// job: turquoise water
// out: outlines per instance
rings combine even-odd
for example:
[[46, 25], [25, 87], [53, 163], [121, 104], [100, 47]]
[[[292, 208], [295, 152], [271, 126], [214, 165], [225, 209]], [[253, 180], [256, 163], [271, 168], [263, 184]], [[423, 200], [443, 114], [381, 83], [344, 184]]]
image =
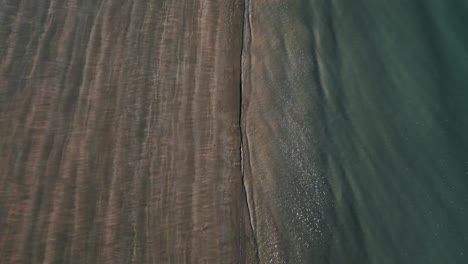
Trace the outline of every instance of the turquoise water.
[[251, 0], [251, 76], [245, 93], [250, 97], [245, 111], [246, 121], [245, 128], [249, 143], [249, 157], [253, 165], [249, 176], [250, 204], [258, 247], [258, 258], [265, 263], [468, 263], [468, 30], [468, 1], [382, 1], [336, 1], [289, 0], [264, 2]]

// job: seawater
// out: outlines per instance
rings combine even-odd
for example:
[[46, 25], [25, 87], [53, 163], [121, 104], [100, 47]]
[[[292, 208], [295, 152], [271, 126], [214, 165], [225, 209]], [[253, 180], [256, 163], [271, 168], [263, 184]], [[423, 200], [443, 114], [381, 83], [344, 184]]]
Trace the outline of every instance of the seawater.
[[251, 1], [251, 70], [248, 109], [245, 113], [251, 163], [251, 203], [257, 235], [260, 261], [266, 263], [399, 263], [468, 263], [468, 30], [468, 2], [431, 0], [421, 1], [282, 0], [278, 1]]

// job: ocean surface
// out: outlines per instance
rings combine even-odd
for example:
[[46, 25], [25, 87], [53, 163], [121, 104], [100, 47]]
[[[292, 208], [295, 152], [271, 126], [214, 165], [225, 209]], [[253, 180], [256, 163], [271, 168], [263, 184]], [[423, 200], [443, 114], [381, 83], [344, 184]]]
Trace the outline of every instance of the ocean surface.
[[256, 249], [254, 259], [262, 263], [373, 263], [377, 264], [468, 263], [468, 32], [468, 1], [402, 1], [288, 0], [252, 1], [248, 3], [249, 20], [245, 40], [243, 91], [243, 117], [245, 169], [245, 183]]

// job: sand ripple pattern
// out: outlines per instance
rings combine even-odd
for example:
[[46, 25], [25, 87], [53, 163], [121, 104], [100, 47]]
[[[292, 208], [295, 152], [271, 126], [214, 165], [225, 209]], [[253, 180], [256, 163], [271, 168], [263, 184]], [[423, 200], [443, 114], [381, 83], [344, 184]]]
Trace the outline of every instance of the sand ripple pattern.
[[239, 133], [240, 59], [243, 4], [240, 0], [215, 1], [117, 0], [9, 0], [0, 2], [0, 263], [224, 263], [237, 262], [239, 253], [239, 223], [242, 188], [240, 172]]

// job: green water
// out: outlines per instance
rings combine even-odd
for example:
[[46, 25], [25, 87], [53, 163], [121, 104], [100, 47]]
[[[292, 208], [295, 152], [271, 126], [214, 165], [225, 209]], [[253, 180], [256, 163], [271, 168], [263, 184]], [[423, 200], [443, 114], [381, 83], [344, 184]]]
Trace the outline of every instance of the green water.
[[[252, 135], [249, 140], [251, 158], [257, 166], [252, 169], [252, 199], [256, 207], [256, 222], [259, 258], [267, 263], [468, 263], [468, 2], [460, 0], [446, 1], [437, 0], [345, 1], [284, 0], [271, 2], [251, 1], [252, 33], [252, 84], [251, 101], [257, 103], [244, 115], [259, 120], [257, 124], [266, 128], [250, 128], [251, 133], [269, 133], [277, 146], [255, 146], [256, 137]], [[264, 158], [267, 151], [278, 153], [276, 157]], [[275, 236], [276, 229], [284, 235]], [[266, 169], [273, 163], [274, 170]]]

